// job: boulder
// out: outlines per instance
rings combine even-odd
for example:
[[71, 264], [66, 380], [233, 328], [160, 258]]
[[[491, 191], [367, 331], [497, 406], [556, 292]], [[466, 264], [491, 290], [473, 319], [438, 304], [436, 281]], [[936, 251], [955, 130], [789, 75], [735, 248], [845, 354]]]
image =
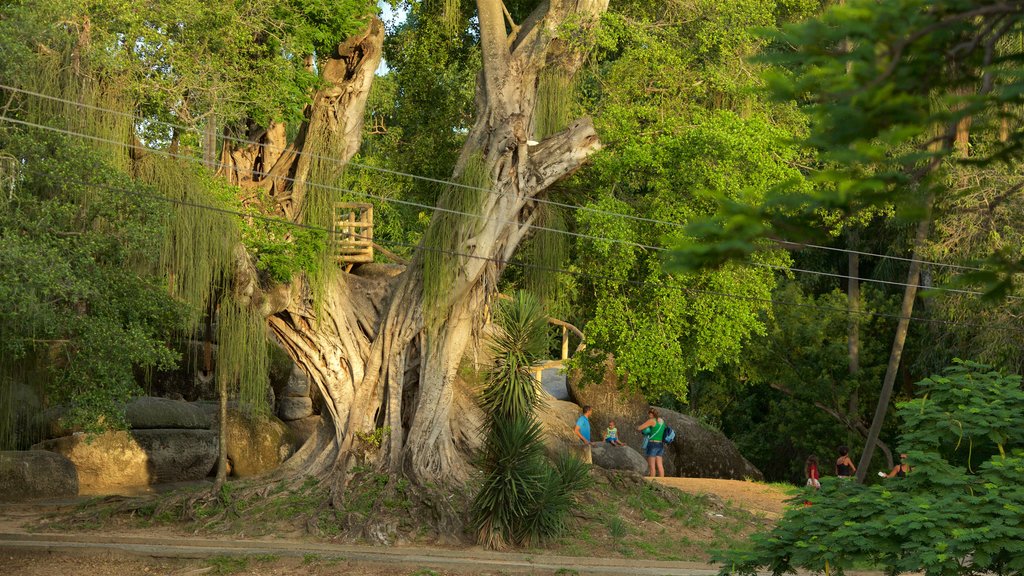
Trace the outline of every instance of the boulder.
[[227, 423], [227, 455], [232, 476], [241, 477], [254, 476], [275, 469], [293, 452], [288, 440], [289, 427], [275, 417], [258, 416], [232, 409], [228, 414]]
[[605, 442], [598, 442], [591, 445], [592, 460], [594, 465], [605, 469], [631, 471], [643, 474], [647, 472], [648, 466], [645, 458], [636, 450], [628, 446], [613, 446]]
[[287, 397], [279, 399], [278, 408], [278, 416], [283, 420], [288, 421], [302, 419], [313, 415], [313, 406], [311, 398], [307, 397], [298, 398], [294, 397]]
[[0, 451], [0, 484], [3, 488], [0, 492], [0, 501], [11, 501], [44, 498], [56, 498], [77, 496], [79, 489], [78, 475], [74, 465], [70, 460], [60, 454], [41, 450], [29, 451]]
[[307, 375], [297, 366], [292, 369], [287, 382], [280, 394], [281, 398], [304, 398], [310, 396], [310, 384]]
[[180, 400], [172, 400], [167, 398], [149, 397], [141, 397], [133, 400], [126, 405], [125, 411], [126, 419], [132, 429], [209, 429], [213, 423], [209, 414], [198, 405]]
[[115, 493], [126, 488], [136, 488], [161, 483], [200, 480], [207, 476], [215, 464], [218, 452], [216, 434], [209, 430], [169, 429], [113, 431], [97, 435], [76, 434], [42, 442], [32, 448], [47, 450], [63, 455], [73, 463], [78, 473], [79, 488], [82, 493], [97, 494]]
[[319, 415], [313, 415], [302, 419], [289, 421], [285, 423], [289, 430], [289, 434], [288, 439], [291, 444], [293, 451], [299, 448], [311, 437], [314, 432], [324, 421], [323, 417]]
[[649, 405], [643, 397], [636, 393], [621, 390], [628, 390], [625, 380], [618, 377], [615, 372], [614, 359], [609, 356], [605, 361], [602, 381], [584, 383], [579, 372], [575, 371], [569, 375], [568, 383], [571, 394], [581, 406], [588, 405], [594, 408], [591, 417], [592, 440], [602, 440], [606, 429], [610, 421], [615, 421], [619, 440], [636, 450], [640, 451], [643, 436], [636, 430], [637, 426], [645, 421]]
[[580, 414], [580, 407], [571, 402], [558, 400], [544, 393], [545, 400], [541, 408], [536, 412], [544, 431], [544, 440], [547, 453], [552, 456], [571, 450], [575, 452], [580, 444], [573, 431], [576, 421]]
[[[678, 436], [675, 442], [667, 446], [664, 460], [666, 476], [679, 476], [736, 479], [763, 479], [762, 473], [742, 456], [733, 442], [719, 432], [706, 427], [693, 418], [676, 412], [659, 408], [659, 412], [676, 431]], [[614, 419], [620, 440], [642, 455], [642, 435], [635, 429], [646, 420], [649, 406], [640, 394], [629, 391], [627, 383], [615, 373], [614, 360], [608, 356], [601, 381], [584, 383], [579, 372], [570, 375], [569, 382], [570, 391], [579, 404], [593, 407], [591, 419], [593, 440], [601, 439], [609, 422]]]
[[667, 446], [664, 458], [665, 471], [667, 476], [699, 477], [741, 480], [764, 480], [763, 475], [755, 466], [745, 459], [733, 443], [720, 432], [707, 427], [694, 418], [668, 409], [658, 408], [659, 414], [676, 432], [676, 440]]

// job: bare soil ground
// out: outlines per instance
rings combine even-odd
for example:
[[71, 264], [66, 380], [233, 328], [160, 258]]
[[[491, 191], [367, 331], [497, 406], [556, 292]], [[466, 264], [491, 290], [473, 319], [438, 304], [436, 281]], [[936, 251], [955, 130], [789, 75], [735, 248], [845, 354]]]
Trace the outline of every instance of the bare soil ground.
[[719, 498], [726, 503], [751, 512], [760, 513], [773, 520], [781, 517], [785, 507], [785, 501], [789, 496], [788, 491], [778, 485], [742, 481], [702, 478], [657, 478], [658, 483], [692, 494], [709, 494]]

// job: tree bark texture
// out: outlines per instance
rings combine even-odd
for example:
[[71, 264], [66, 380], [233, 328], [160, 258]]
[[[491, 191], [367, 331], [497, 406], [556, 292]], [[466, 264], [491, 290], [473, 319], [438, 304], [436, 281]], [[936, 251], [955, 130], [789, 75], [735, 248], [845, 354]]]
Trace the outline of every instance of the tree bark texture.
[[[534, 120], [539, 73], [547, 67], [571, 77], [582, 65], [583, 57], [558, 38], [559, 27], [568, 21], [591, 27], [607, 6], [607, 0], [552, 0], [544, 3], [510, 35], [500, 0], [478, 0], [483, 64], [476, 95], [476, 119], [454, 170], [457, 178], [470, 157], [482, 158], [493, 186], [480, 205], [472, 236], [445, 256], [456, 272], [435, 325], [425, 322], [423, 254], [432, 247], [422, 245], [412, 263], [398, 274], [336, 273], [329, 283], [321, 300], [312, 303], [308, 291], [297, 287], [277, 288], [275, 297], [253, 284], [251, 266], [243, 262], [241, 285], [268, 316], [272, 332], [322, 393], [331, 428], [315, 435], [284, 468], [331, 476], [338, 499], [354, 462], [369, 463], [391, 473], [399, 473], [420, 485], [462, 485], [472, 472], [468, 459], [478, 444], [480, 415], [473, 399], [455, 381], [466, 347], [482, 333], [486, 307], [495, 296], [497, 283], [506, 262], [528, 234], [537, 210], [535, 199], [553, 183], [577, 170], [600, 145], [591, 120], [582, 118], [533, 146], [528, 145]], [[308, 134], [325, 129], [346, 140], [342, 163], [357, 152], [366, 98], [379, 60], [383, 29], [376, 20], [363, 35], [342, 45], [323, 70], [327, 85], [315, 96], [297, 138], [272, 159], [275, 126], [255, 133], [260, 144], [227, 150], [221, 157], [221, 173], [231, 181], [269, 189], [282, 214], [294, 220], [301, 219], [305, 177], [311, 160], [302, 149]], [[381, 430], [379, 448], [371, 435]]]

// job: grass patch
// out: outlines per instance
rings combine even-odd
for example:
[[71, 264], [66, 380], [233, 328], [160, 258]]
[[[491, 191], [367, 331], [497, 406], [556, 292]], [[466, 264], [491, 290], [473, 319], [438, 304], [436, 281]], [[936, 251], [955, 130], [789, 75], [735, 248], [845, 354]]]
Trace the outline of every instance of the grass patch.
[[634, 475], [594, 469], [596, 485], [587, 495], [576, 512], [577, 525], [569, 529], [571, 533], [555, 541], [546, 552], [576, 556], [613, 557], [681, 561], [708, 561], [713, 549], [745, 547], [751, 534], [768, 529], [774, 523], [765, 517], [734, 506], [729, 506], [712, 497], [685, 493], [659, 484], [653, 484]]
[[212, 569], [209, 573], [219, 575], [237, 574], [248, 569], [249, 558], [242, 556], [216, 556], [207, 559], [206, 562]]

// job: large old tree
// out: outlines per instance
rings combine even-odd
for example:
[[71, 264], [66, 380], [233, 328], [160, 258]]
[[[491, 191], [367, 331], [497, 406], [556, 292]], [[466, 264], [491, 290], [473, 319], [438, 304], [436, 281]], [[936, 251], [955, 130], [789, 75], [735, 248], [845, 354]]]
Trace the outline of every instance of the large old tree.
[[[465, 481], [469, 472], [468, 457], [478, 433], [472, 407], [455, 389], [456, 370], [469, 344], [479, 334], [504, 265], [528, 235], [539, 210], [535, 199], [556, 181], [576, 170], [600, 146], [590, 119], [579, 119], [554, 132], [537, 127], [552, 111], [544, 109], [539, 93], [565, 84], [583, 64], [587, 33], [607, 6], [607, 0], [554, 0], [540, 2], [523, 22], [514, 22], [501, 0], [477, 0], [482, 68], [478, 77], [475, 118], [452, 177], [466, 186], [448, 186], [415, 258], [398, 276], [369, 278], [341, 272], [329, 274], [322, 289], [312, 290], [301, 281], [272, 286], [260, 285], [245, 257], [234, 283], [267, 318], [274, 334], [323, 395], [333, 428], [315, 436], [291, 462], [290, 469], [314, 474], [332, 474], [341, 487], [362, 436], [380, 428], [388, 431], [375, 459], [380, 466], [419, 482], [445, 483]], [[323, 182], [328, 182], [359, 149], [365, 105], [380, 58], [384, 30], [376, 19], [362, 33], [339, 45], [332, 56], [320, 64], [325, 83], [316, 93], [295, 139], [287, 143], [285, 125], [250, 126], [245, 136], [260, 143], [224, 147], [221, 174], [237, 185], [268, 190], [279, 216], [305, 223], [322, 211]]]

